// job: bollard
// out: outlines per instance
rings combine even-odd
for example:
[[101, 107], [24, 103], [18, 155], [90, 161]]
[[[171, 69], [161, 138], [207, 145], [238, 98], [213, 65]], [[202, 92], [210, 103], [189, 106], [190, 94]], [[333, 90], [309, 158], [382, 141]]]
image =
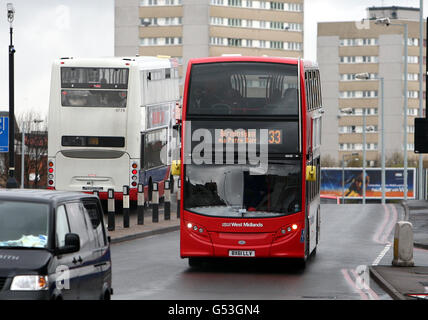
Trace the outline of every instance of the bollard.
[[181, 180], [182, 179], [178, 178], [177, 185], [177, 218], [180, 218], [180, 213], [181, 197]]
[[170, 201], [171, 201], [170, 182], [169, 180], [166, 180], [164, 184], [164, 220], [170, 220], [170, 215], [171, 205]]
[[412, 224], [407, 221], [400, 221], [396, 223], [394, 235], [394, 249], [392, 265], [396, 266], [405, 267], [409, 267], [414, 266], [413, 253], [413, 237]]
[[140, 225], [144, 225], [144, 210], [145, 212], [144, 203], [144, 188], [143, 184], [138, 184], [137, 206], [138, 217], [137, 221], [138, 220], [137, 224]]
[[129, 228], [129, 209], [130, 205], [129, 200], [129, 186], [125, 186], [127, 185], [123, 186], [123, 227], [125, 228]]
[[114, 231], [115, 229], [115, 206], [114, 189], [108, 189], [108, 230], [110, 231]]
[[159, 200], [158, 183], [154, 182], [153, 181], [152, 200], [152, 222], [154, 223], [158, 223], [159, 221]]

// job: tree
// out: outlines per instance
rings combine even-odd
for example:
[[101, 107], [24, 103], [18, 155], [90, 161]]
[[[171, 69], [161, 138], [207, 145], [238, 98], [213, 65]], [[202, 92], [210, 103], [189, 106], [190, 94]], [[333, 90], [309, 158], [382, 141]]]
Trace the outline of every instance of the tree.
[[326, 154], [321, 157], [321, 166], [324, 167], [335, 167], [337, 166], [337, 162], [330, 154]]
[[395, 152], [390, 155], [386, 157], [385, 161], [386, 167], [403, 167], [404, 163], [404, 159], [403, 154], [398, 152]]
[[46, 116], [32, 110], [18, 116], [18, 122], [20, 125], [20, 131], [19, 146], [17, 152], [20, 154], [19, 159], [19, 164], [17, 163], [17, 167], [19, 166], [20, 176], [22, 172], [21, 167], [22, 145], [22, 130], [24, 130], [24, 185], [26, 188], [30, 187], [37, 188], [41, 187], [46, 188], [47, 166], [47, 120]]

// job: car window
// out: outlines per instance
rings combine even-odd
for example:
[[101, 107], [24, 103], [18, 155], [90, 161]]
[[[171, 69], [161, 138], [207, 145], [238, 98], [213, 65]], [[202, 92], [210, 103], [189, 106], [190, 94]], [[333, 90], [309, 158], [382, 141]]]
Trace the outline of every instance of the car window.
[[89, 223], [92, 228], [96, 241], [98, 246], [103, 246], [105, 245], [105, 241], [104, 232], [102, 224], [102, 215], [99, 207], [96, 202], [92, 201], [85, 201], [84, 200], [83, 205], [87, 213], [88, 218], [90, 221]]
[[66, 206], [67, 211], [70, 225], [71, 232], [79, 235], [80, 239], [80, 244], [81, 248], [86, 247], [89, 243], [89, 237], [87, 227], [87, 222], [85, 218], [84, 213], [82, 210], [81, 204], [76, 202], [77, 203], [68, 203]]
[[63, 247], [65, 244], [65, 235], [70, 232], [66, 211], [64, 205], [61, 205], [57, 208], [56, 213], [56, 246], [59, 247]]

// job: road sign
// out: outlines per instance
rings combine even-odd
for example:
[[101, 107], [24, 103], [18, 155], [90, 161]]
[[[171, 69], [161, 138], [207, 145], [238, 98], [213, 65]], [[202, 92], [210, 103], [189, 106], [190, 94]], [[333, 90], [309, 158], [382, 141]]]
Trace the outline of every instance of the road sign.
[[9, 151], [9, 136], [8, 138], [9, 132], [9, 118], [7, 117], [0, 117], [0, 153], [4, 153]]

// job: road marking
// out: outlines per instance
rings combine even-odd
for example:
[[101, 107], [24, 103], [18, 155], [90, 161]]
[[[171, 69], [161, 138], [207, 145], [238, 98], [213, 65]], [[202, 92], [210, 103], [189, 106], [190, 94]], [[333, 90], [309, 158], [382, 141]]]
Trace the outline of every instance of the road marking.
[[[370, 288], [369, 283], [363, 283], [365, 287], [363, 288], [359, 287], [362, 285], [361, 281], [361, 275], [357, 274], [356, 270], [352, 269], [342, 269], [341, 271], [345, 279], [348, 283], [360, 296], [362, 300], [379, 300], [379, 296]], [[359, 278], [361, 283], [357, 284], [358, 280]], [[354, 279], [350, 276], [353, 275]]]
[[[383, 206], [384, 210], [384, 214], [383, 219], [381, 224], [376, 231], [373, 237], [373, 241], [379, 244], [384, 244], [385, 246], [373, 262], [372, 265], [376, 267], [388, 252], [392, 246], [392, 243], [388, 240], [398, 219], [398, 213], [396, 207], [392, 204], [386, 205], [385, 203]], [[366, 300], [378, 300], [379, 296], [370, 288], [369, 283], [361, 282], [364, 275], [359, 275], [356, 270], [352, 269], [342, 269], [341, 271], [347, 283], [360, 295], [361, 299]]]
[[[364, 288], [362, 289], [365, 294], [367, 295], [370, 300], [379, 300], [379, 296], [370, 288], [369, 283], [366, 283], [367, 288]], [[355, 279], [357, 279], [362, 276], [360, 275], [358, 275], [356, 271], [357, 270], [351, 270], [351, 273], [354, 275]], [[367, 267], [365, 272], [369, 272]], [[355, 280], [356, 283], [357, 280]], [[369, 277], [368, 279], [370, 279]], [[358, 286], [357, 287], [358, 289]]]
[[374, 261], [373, 260], [372, 266], [377, 266], [383, 258], [387, 252], [388, 252], [392, 245], [391, 243], [388, 243], [380, 253]]
[[367, 295], [363, 292], [362, 291], [362, 290], [358, 288], [356, 284], [352, 279], [349, 274], [347, 269], [342, 269], [341, 271], [345, 279], [348, 283], [360, 296], [362, 300], [368, 300], [368, 299]]

